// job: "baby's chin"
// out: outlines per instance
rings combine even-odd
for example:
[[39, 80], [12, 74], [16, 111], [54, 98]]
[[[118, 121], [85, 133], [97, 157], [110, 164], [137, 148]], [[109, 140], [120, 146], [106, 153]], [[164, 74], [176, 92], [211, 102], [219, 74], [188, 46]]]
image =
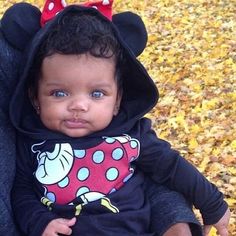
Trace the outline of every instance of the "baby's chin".
[[74, 138], [81, 138], [89, 135], [93, 133], [94, 132], [86, 130], [82, 130], [80, 129], [78, 130], [74, 129], [76, 130], [72, 130], [61, 132], [61, 133], [69, 137]]

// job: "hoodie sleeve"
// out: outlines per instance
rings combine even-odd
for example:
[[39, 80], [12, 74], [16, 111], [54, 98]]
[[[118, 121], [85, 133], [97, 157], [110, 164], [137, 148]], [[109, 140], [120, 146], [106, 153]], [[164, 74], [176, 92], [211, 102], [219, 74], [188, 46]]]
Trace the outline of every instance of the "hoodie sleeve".
[[56, 218], [58, 218], [55, 214], [51, 212], [41, 203], [34, 190], [33, 173], [34, 163], [30, 155], [30, 153], [25, 142], [23, 141], [21, 136], [18, 140], [16, 159], [16, 175], [12, 191], [12, 204], [15, 217], [18, 224], [23, 232], [27, 235], [41, 236], [45, 228], [50, 221]]
[[223, 199], [223, 195], [214, 184], [210, 183], [196, 168], [179, 155], [179, 153], [171, 148], [170, 144], [164, 140], [158, 139], [155, 133], [151, 128], [151, 122], [147, 119], [142, 119], [139, 125], [141, 145], [141, 150], [140, 157], [137, 161], [137, 166], [159, 184], [163, 184], [174, 190], [184, 194], [185, 197], [192, 202], [197, 209], [199, 209], [202, 215], [204, 224], [215, 224], [224, 214], [228, 208], [227, 204]]

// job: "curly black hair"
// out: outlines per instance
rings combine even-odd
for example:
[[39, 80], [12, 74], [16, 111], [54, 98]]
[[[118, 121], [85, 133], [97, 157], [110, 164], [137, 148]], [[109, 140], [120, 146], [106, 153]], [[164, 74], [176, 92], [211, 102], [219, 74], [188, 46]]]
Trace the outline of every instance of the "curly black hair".
[[95, 57], [104, 58], [114, 58], [116, 65], [116, 78], [119, 91], [122, 87], [121, 76], [121, 64], [123, 56], [122, 48], [115, 35], [114, 30], [109, 22], [101, 17], [81, 11], [80, 13], [76, 12], [70, 12], [61, 17], [50, 31], [40, 46], [31, 69], [28, 87], [30, 90], [33, 97], [37, 96], [38, 81], [41, 75], [41, 68], [43, 59], [56, 53], [60, 54], [77, 55], [88, 53]]

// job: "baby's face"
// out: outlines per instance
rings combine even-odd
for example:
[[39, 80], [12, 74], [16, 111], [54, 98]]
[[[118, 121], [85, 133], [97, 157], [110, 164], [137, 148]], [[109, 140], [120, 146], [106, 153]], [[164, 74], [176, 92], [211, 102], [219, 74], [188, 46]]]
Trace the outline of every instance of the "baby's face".
[[67, 135], [71, 137], [82, 137], [103, 129], [108, 126], [112, 119], [118, 112], [121, 98], [118, 93], [117, 83], [115, 79], [115, 63], [113, 58], [109, 59], [99, 58], [94, 57], [89, 54], [75, 55], [67, 55], [55, 54], [44, 59], [42, 65], [42, 75], [39, 81], [38, 90], [38, 96], [33, 103], [40, 108], [38, 112], [42, 122], [47, 128]]

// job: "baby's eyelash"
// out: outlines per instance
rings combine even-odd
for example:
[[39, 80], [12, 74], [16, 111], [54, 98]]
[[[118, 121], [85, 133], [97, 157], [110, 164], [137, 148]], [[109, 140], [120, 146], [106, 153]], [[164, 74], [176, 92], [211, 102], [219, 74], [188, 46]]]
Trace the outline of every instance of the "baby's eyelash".
[[55, 90], [51, 92], [51, 96], [60, 97], [64, 97], [69, 95], [65, 92], [66, 91], [61, 90]]
[[91, 95], [92, 97], [96, 99], [102, 98], [105, 94], [105, 92], [98, 90], [94, 91], [91, 93]]

